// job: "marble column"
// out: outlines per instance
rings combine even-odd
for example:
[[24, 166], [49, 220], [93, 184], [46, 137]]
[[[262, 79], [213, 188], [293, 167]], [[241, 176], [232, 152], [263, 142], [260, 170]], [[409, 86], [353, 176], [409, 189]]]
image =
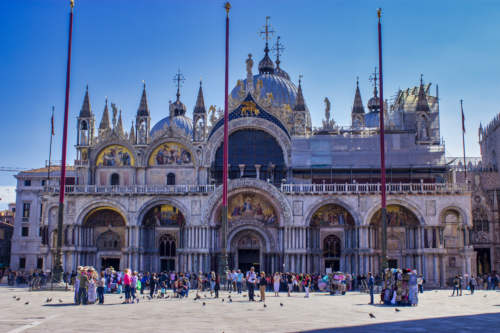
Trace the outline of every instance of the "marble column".
[[239, 164], [238, 166], [240, 170], [240, 178], [243, 178], [244, 174], [245, 166], [245, 164]]
[[262, 165], [258, 164], [253, 165], [255, 166], [256, 172], [256, 179], [260, 179], [260, 172], [261, 166]]

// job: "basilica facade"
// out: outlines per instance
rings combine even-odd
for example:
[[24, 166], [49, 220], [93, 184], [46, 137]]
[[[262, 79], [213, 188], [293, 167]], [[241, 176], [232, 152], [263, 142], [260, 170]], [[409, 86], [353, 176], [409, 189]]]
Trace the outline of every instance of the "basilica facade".
[[[223, 118], [221, 110], [205, 105], [201, 82], [190, 118], [178, 87], [175, 102], [171, 103], [165, 117], [152, 125], [145, 85], [133, 125], [127, 132], [123, 125], [122, 115], [115, 104], [106, 102], [98, 125], [87, 88], [77, 122], [77, 159], [68, 172], [63, 230], [57, 230], [58, 190], [58, 170], [53, 168], [51, 178], [44, 168], [18, 173], [17, 211], [11, 261], [13, 269], [52, 269], [57, 233], [63, 232], [63, 263], [65, 270], [72, 271], [79, 265], [92, 265], [99, 269], [110, 266], [145, 271], [207, 271], [216, 269], [221, 252], [221, 231]], [[227, 249], [230, 268], [247, 269], [252, 266], [265, 271], [321, 272], [337, 270], [362, 274], [379, 271], [381, 249], [379, 123], [380, 107], [376, 83], [367, 104], [363, 103], [358, 82], [353, 87], [354, 94], [350, 126], [339, 126], [331, 115], [330, 101], [325, 97], [325, 118], [320, 127], [313, 127], [301, 80], [295, 83], [277, 60], [271, 60], [267, 44], [262, 58], [255, 67], [251, 54], [245, 62], [246, 76], [238, 80], [229, 97], [229, 164]], [[390, 266], [414, 268], [424, 274], [429, 285], [444, 286], [454, 274], [475, 273], [476, 256], [467, 236], [472, 226], [471, 193], [466, 186], [454, 183], [446, 162], [444, 145], [440, 140], [438, 88], [433, 95], [430, 84], [421, 81], [418, 86], [398, 91], [395, 99], [385, 104], [388, 223], [388, 258]]]

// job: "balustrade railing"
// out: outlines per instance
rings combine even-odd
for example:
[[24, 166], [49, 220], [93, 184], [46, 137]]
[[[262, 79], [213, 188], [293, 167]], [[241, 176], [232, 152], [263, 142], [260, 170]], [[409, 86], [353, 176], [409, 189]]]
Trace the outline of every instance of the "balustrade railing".
[[[209, 184], [211, 185], [140, 185], [118, 186], [80, 185], [66, 185], [65, 190], [67, 194], [151, 194], [195, 194], [212, 193], [219, 185]], [[278, 187], [283, 193], [288, 194], [292, 193], [303, 194], [369, 194], [380, 193], [381, 189], [381, 183], [344, 183], [342, 184], [282, 184]], [[417, 194], [436, 193], [460, 193], [470, 191], [470, 186], [463, 184], [439, 183], [388, 183], [385, 190], [389, 193], [413, 193]], [[48, 193], [59, 193], [59, 186], [45, 186], [44, 191]]]
[[[212, 193], [215, 189], [215, 185], [141, 185], [117, 186], [83, 185], [65, 185], [65, 193], [70, 194], [174, 194], [197, 193]], [[53, 186], [45, 186], [44, 191], [50, 193], [59, 193], [59, 187]]]
[[[284, 193], [315, 193], [319, 194], [323, 193], [342, 194], [352, 193], [356, 194], [363, 193], [369, 194], [376, 193], [381, 191], [381, 184], [379, 183], [368, 184], [364, 183], [346, 183], [342, 184], [281, 184], [281, 191]], [[464, 184], [436, 183], [388, 183], [385, 190], [389, 193], [453, 193], [469, 191], [469, 187]]]

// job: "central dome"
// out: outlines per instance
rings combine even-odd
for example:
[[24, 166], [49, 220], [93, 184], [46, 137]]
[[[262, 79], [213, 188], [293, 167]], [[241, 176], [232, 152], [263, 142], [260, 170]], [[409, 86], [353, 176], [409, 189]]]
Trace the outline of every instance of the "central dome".
[[[261, 80], [263, 85], [260, 91], [260, 98], [265, 99], [268, 93], [272, 93], [273, 98], [272, 103], [272, 107], [280, 107], [286, 104], [288, 104], [293, 111], [296, 102], [298, 90], [294, 83], [292, 82], [283, 75], [266, 73], [253, 75], [253, 87], [257, 86], [258, 81]], [[241, 85], [237, 85], [231, 92], [231, 97], [236, 100], [241, 99], [240, 94]], [[247, 86], [247, 78], [243, 82], [243, 87]]]

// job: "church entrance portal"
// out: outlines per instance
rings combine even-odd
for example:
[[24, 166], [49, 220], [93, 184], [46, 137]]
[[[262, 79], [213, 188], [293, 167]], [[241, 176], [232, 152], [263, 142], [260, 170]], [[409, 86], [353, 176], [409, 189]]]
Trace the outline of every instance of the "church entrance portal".
[[255, 271], [260, 271], [260, 252], [259, 250], [249, 249], [239, 249], [238, 252], [238, 268], [243, 272], [247, 272], [253, 266], [255, 269]]
[[103, 258], [105, 257], [101, 258], [101, 269], [112, 267], [116, 270], [120, 270], [120, 259], [118, 258]]

